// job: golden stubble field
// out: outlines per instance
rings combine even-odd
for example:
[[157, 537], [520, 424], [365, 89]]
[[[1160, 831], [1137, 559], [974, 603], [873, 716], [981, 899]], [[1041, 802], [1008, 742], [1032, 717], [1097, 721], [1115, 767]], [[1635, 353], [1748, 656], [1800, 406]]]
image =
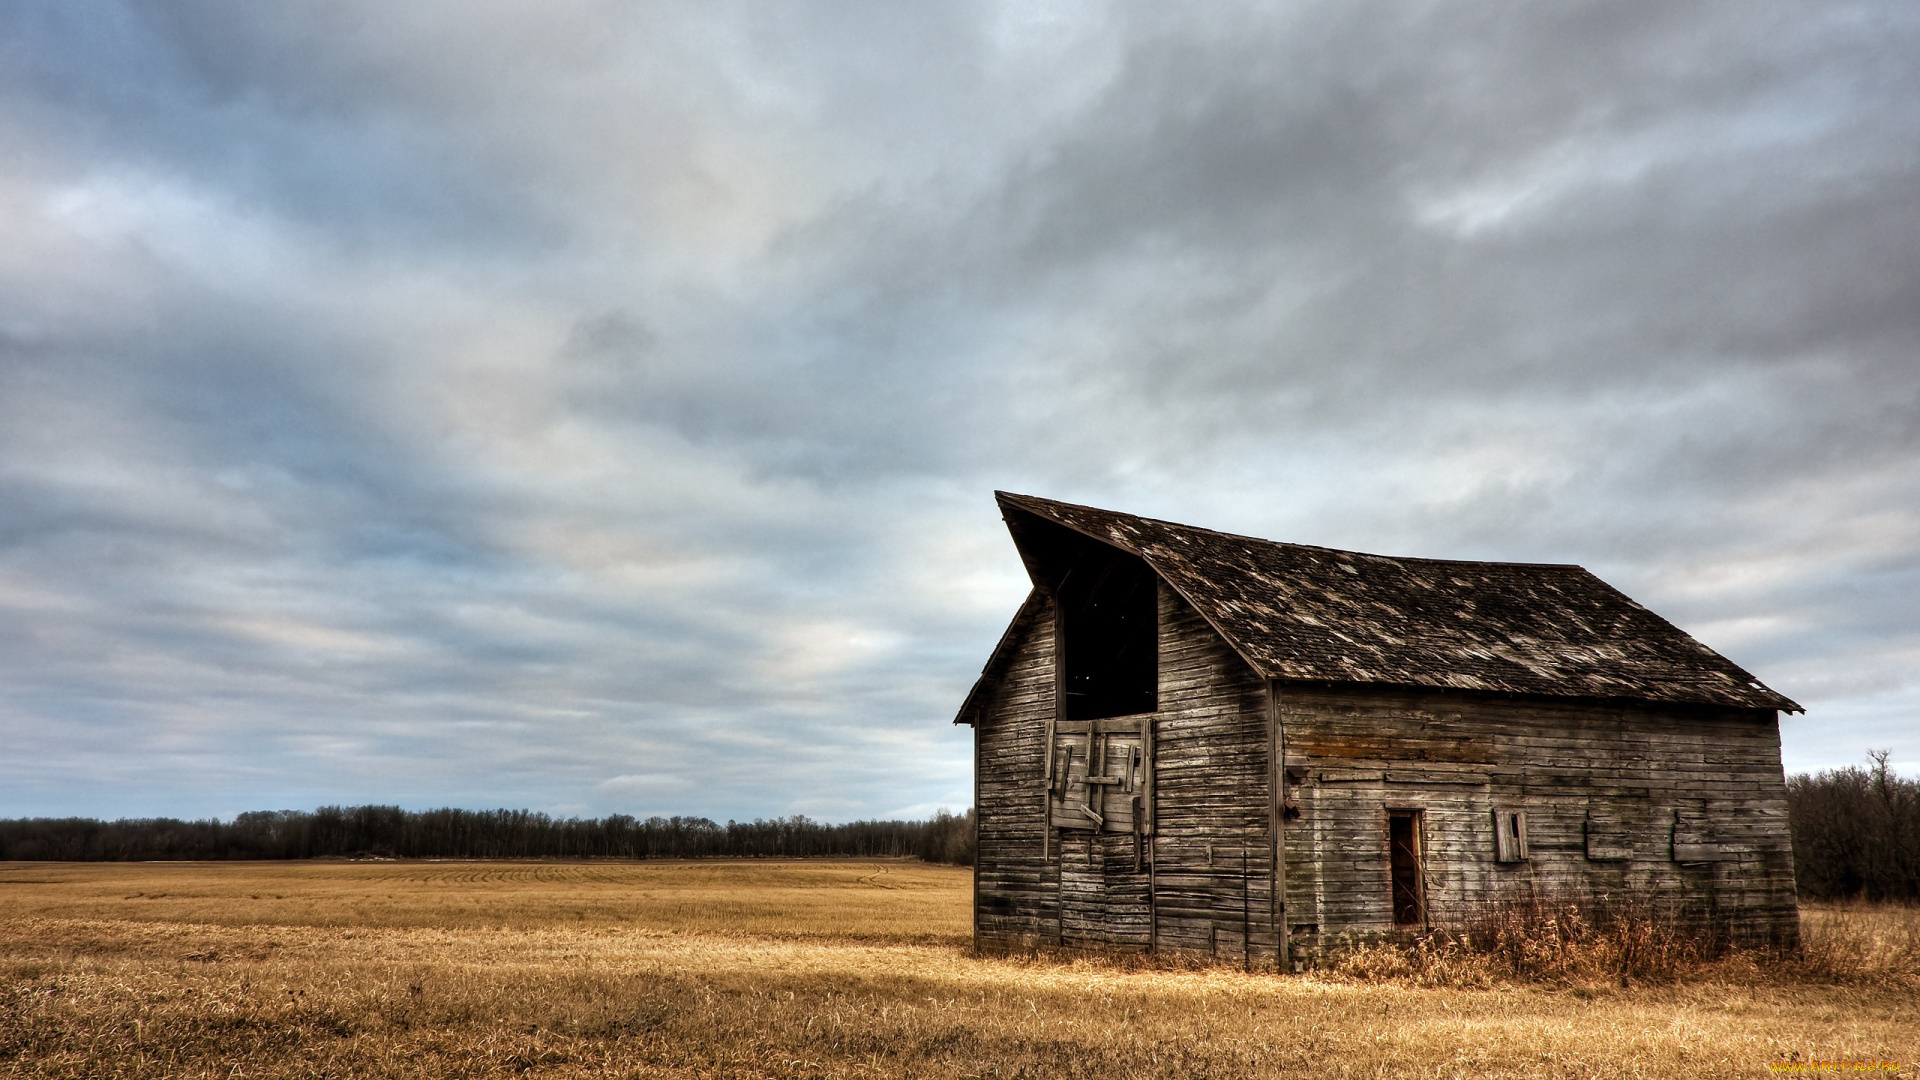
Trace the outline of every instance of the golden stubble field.
[[[902, 862], [762, 861], [678, 863], [368, 863], [0, 864], [0, 1077], [628, 1076], [729, 1077], [1764, 1076], [1774, 1060], [1913, 1061], [1920, 1056], [1920, 982], [1899, 975], [1835, 981], [1747, 964], [1729, 964], [1685, 983], [1624, 989], [1606, 983], [1444, 988], [1330, 975], [1278, 977], [1223, 970], [1180, 970], [1048, 957], [980, 958], [969, 953], [967, 871]], [[1886, 943], [1920, 940], [1920, 912], [1831, 910], [1809, 912], [1808, 928], [1866, 956]]]

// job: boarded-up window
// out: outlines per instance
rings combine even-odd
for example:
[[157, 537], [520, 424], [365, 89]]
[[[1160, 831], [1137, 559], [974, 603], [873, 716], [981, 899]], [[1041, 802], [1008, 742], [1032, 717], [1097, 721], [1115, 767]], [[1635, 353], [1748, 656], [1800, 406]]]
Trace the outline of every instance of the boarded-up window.
[[1066, 721], [1058, 722], [1052, 754], [1049, 799], [1051, 821], [1054, 827], [1143, 834], [1151, 832], [1151, 801], [1152, 765], [1149, 721], [1143, 717], [1124, 720]]
[[1733, 857], [1724, 850], [1712, 821], [1704, 806], [1675, 808], [1673, 820], [1671, 851], [1673, 861], [1681, 863], [1707, 863], [1727, 860]]
[[1589, 802], [1584, 829], [1587, 859], [1596, 861], [1627, 860], [1633, 856], [1633, 836], [1624, 812], [1619, 807], [1600, 801]]
[[1528, 859], [1527, 842], [1526, 811], [1513, 809], [1496, 809], [1494, 813], [1496, 861], [1504, 863], [1520, 862]]

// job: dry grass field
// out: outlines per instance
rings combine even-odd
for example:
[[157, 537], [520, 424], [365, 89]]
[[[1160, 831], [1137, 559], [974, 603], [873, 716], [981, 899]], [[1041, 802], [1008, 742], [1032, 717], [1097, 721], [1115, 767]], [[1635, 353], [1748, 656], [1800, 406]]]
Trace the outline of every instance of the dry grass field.
[[1812, 962], [1762, 964], [1736, 958], [1664, 986], [1592, 981], [1448, 986], [1346, 973], [1280, 977], [1042, 957], [980, 959], [969, 954], [967, 871], [907, 862], [0, 864], [0, 1077], [617, 1076], [732, 1077], [1763, 1076], [1773, 1061], [1901, 1061], [1909, 1077], [1920, 1049], [1920, 911], [1824, 908], [1808, 912]]

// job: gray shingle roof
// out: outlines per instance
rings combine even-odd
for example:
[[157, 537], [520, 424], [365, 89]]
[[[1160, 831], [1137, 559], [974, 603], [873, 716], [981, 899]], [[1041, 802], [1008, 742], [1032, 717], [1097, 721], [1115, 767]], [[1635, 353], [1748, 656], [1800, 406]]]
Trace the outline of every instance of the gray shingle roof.
[[1797, 704], [1579, 566], [1394, 558], [1238, 536], [1111, 511], [1000, 492], [1002, 513], [1025, 512], [1138, 555], [1202, 614], [1262, 677], [1283, 680], [1384, 684], [1605, 699], [1625, 699], [1801, 711]]

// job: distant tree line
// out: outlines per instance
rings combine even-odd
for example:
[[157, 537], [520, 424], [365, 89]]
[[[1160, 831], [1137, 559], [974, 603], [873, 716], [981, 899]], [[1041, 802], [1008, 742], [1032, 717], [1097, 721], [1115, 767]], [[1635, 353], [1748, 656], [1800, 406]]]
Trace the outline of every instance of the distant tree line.
[[[821, 823], [802, 816], [720, 823], [701, 817], [558, 818], [523, 810], [474, 811], [447, 809], [411, 812], [390, 805], [242, 813], [229, 822], [162, 818], [107, 821], [81, 818], [0, 819], [0, 859], [86, 861], [267, 859], [337, 857], [482, 858], [916, 857], [929, 862], [971, 865], [974, 858], [973, 810], [957, 816], [943, 811], [928, 820]], [[1886, 751], [1874, 751], [1868, 768], [1851, 767], [1789, 777], [1786, 785], [1798, 892], [1802, 898], [1920, 901], [1920, 782], [1892, 772]]]
[[1851, 899], [1920, 901], [1920, 780], [1902, 778], [1890, 770], [1886, 750], [1869, 753], [1870, 768], [1850, 767], [1790, 777], [1787, 788], [1797, 888], [1801, 899]]
[[942, 811], [923, 821], [860, 821], [832, 825], [797, 816], [720, 824], [704, 817], [648, 817], [560, 818], [523, 810], [476, 811], [444, 809], [415, 812], [392, 806], [333, 807], [311, 811], [244, 812], [229, 822], [163, 818], [104, 821], [81, 818], [0, 819], [0, 859], [82, 861], [289, 859], [337, 857], [448, 858], [511, 858], [916, 857], [929, 862], [971, 865], [974, 854], [973, 811], [958, 816]]

